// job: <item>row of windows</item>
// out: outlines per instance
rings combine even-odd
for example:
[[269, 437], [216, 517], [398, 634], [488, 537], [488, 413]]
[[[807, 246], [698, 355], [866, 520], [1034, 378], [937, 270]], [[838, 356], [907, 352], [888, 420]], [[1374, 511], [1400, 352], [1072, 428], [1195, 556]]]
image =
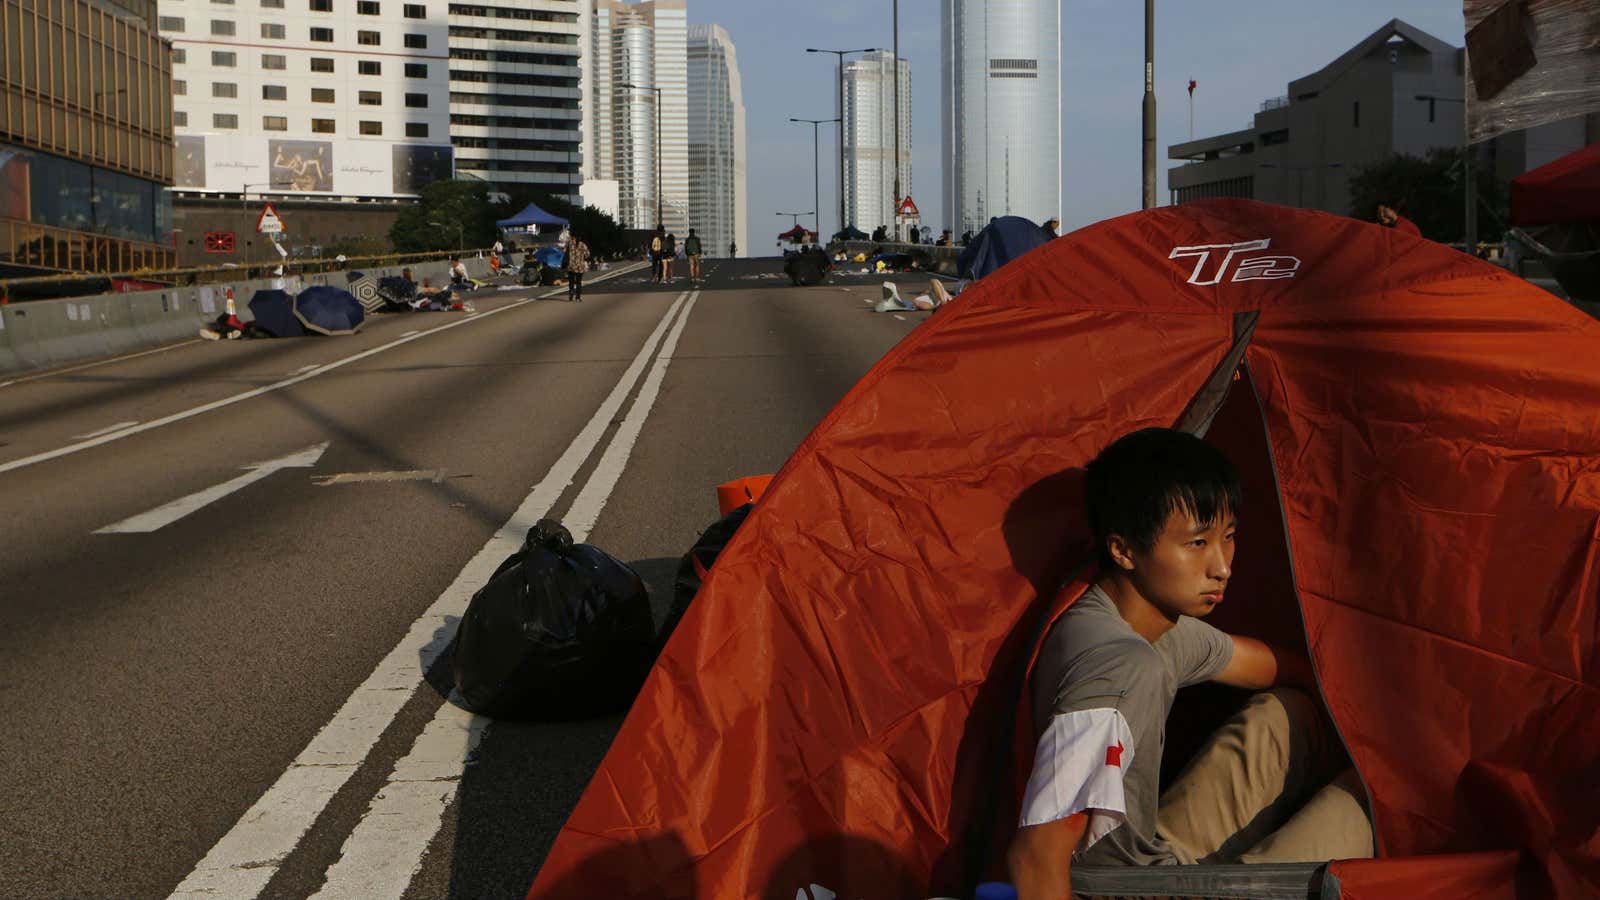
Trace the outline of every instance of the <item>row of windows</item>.
[[575, 110], [579, 108], [579, 102], [574, 99], [550, 98], [521, 95], [483, 94], [452, 92], [450, 98], [453, 103], [477, 105], [491, 105], [509, 107], [532, 107], [552, 109], [568, 109]]
[[578, 77], [536, 75], [452, 69], [450, 75], [451, 81], [482, 83], [531, 85], [564, 88], [579, 88], [580, 82]]
[[454, 47], [450, 47], [449, 58], [482, 61], [540, 65], [578, 67], [578, 59], [574, 56], [538, 53], [530, 53], [510, 51], [495, 51]]
[[[236, 23], [230, 20], [210, 20], [210, 34], [214, 36], [236, 37]], [[263, 39], [287, 40], [286, 26], [277, 23], [260, 23], [260, 34]], [[334, 29], [325, 27], [310, 27], [308, 37], [311, 42], [332, 43], [335, 39]], [[382, 42], [381, 32], [371, 30], [358, 30], [356, 34], [357, 44], [364, 46], [380, 46]], [[160, 30], [182, 33], [187, 29], [184, 18], [165, 16], [160, 18]], [[428, 45], [427, 35], [408, 33], [403, 36], [403, 46], [412, 49], [426, 49]]]
[[[287, 57], [281, 54], [262, 54], [260, 60], [261, 68], [265, 70], [287, 70]], [[237, 67], [237, 54], [233, 51], [211, 51], [211, 64], [216, 67]], [[335, 60], [330, 58], [313, 57], [309, 59], [311, 72], [335, 72]], [[423, 63], [407, 63], [403, 65], [405, 78], [428, 78], [428, 65]], [[382, 62], [377, 60], [358, 60], [359, 75], [382, 75]], [[174, 47], [172, 59], [175, 64], [186, 63], [186, 49]]]
[[578, 44], [578, 35], [552, 33], [456, 26], [450, 26], [449, 31], [450, 36], [454, 37], [526, 42], [534, 41], [557, 44]]
[[565, 120], [523, 117], [452, 114], [450, 120], [452, 125], [490, 127], [514, 129], [540, 129], [570, 131], [577, 129], [577, 123], [572, 120]]
[[452, 142], [459, 147], [486, 149], [576, 153], [580, 152], [580, 145], [576, 142], [520, 139], [469, 137], [453, 137]]
[[989, 78], [1026, 78], [1033, 79], [1037, 78], [1037, 72], [990, 71]]
[[[211, 82], [211, 97], [232, 99], [238, 97], [238, 83], [220, 82]], [[287, 85], [262, 85], [262, 99], [272, 101], [285, 101], [289, 98]], [[310, 101], [318, 103], [336, 103], [336, 89], [312, 87], [310, 91]], [[407, 93], [403, 94], [406, 108], [429, 108], [429, 96], [425, 93]], [[362, 105], [382, 105], [382, 93], [378, 91], [358, 91], [358, 102]], [[173, 93], [177, 96], [187, 96], [187, 81], [175, 80], [173, 84]]]
[[[376, 0], [356, 0], [356, 13], [362, 15], [381, 15], [381, 3]], [[427, 17], [426, 7], [421, 4], [405, 3], [402, 8], [406, 18], [422, 19]], [[308, 9], [313, 12], [333, 12], [333, 0], [308, 0]], [[259, 0], [260, 8], [285, 9], [285, 0]], [[235, 5], [235, 0], [209, 0], [213, 5]]]
[[[212, 117], [211, 127], [216, 130], [237, 130], [239, 126], [239, 115], [232, 113], [215, 113]], [[329, 118], [310, 118], [310, 132], [321, 134], [334, 134], [337, 130], [337, 120]], [[288, 116], [264, 115], [262, 119], [262, 131], [288, 131]], [[358, 122], [358, 132], [365, 136], [381, 136], [384, 132], [382, 121], [363, 120]], [[404, 123], [405, 136], [409, 138], [429, 138], [429, 125], [425, 123]], [[188, 127], [188, 115], [186, 111], [174, 111], [175, 126]]]
[[514, 8], [482, 6], [452, 3], [448, 8], [451, 15], [503, 18], [523, 20], [532, 20], [572, 24], [578, 22], [578, 13], [552, 12]]
[[1037, 69], [1038, 64], [1036, 59], [1018, 59], [996, 58], [990, 60], [990, 69]]

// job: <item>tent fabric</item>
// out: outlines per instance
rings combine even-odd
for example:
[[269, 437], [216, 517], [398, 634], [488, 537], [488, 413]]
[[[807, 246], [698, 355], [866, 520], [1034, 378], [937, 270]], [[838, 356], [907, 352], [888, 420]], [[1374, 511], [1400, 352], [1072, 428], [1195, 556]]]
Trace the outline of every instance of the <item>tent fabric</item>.
[[365, 309], [350, 292], [327, 285], [319, 285], [303, 289], [295, 298], [293, 304], [294, 316], [307, 330], [325, 335], [343, 335], [354, 334], [361, 326], [365, 317]]
[[564, 265], [565, 257], [565, 252], [562, 248], [554, 246], [547, 246], [534, 251], [533, 256], [542, 265], [553, 268], [560, 268]]
[[787, 241], [793, 243], [799, 243], [807, 240], [815, 233], [802, 226], [796, 225], [789, 230], [779, 234], [778, 239], [783, 241]]
[[959, 277], [975, 279], [984, 277], [1011, 261], [1052, 240], [1051, 235], [1042, 227], [1025, 218], [1017, 216], [1004, 216], [993, 219], [968, 244], [958, 258], [957, 270]]
[[294, 337], [305, 336], [306, 332], [305, 327], [295, 315], [292, 298], [283, 289], [256, 290], [248, 304], [257, 327], [261, 330], [275, 337]]
[[568, 224], [568, 220], [545, 211], [535, 203], [530, 202], [520, 212], [509, 218], [501, 220], [497, 220], [496, 225], [501, 228], [522, 228], [542, 225], [563, 226]]
[[1600, 141], [1581, 150], [1568, 154], [1513, 179], [1510, 188], [1511, 224], [1523, 226], [1575, 223], [1600, 223]]
[[1600, 845], [1592, 799], [1600, 763], [1600, 371], [1592, 363], [1600, 323], [1505, 271], [1437, 244], [1352, 219], [1240, 200], [1213, 200], [1125, 215], [1052, 241], [975, 284], [890, 351], [800, 444], [724, 552], [661, 657], [535, 879], [529, 897], [791, 896], [811, 883], [843, 896], [956, 896], [994, 868], [1010, 827], [1005, 784], [1020, 676], [1061, 586], [1089, 555], [1080, 470], [1109, 441], [1136, 428], [1193, 421], [1195, 399], [1220, 375], [1236, 336], [1248, 333], [1241, 371], [1205, 435], [1239, 463], [1246, 490], [1241, 546], [1218, 626], [1267, 638], [1302, 635], [1328, 707], [1369, 791], [1381, 858], [1335, 865], [1346, 898], [1440, 896], [1430, 884], [1470, 883], [1472, 896], [1600, 896]]

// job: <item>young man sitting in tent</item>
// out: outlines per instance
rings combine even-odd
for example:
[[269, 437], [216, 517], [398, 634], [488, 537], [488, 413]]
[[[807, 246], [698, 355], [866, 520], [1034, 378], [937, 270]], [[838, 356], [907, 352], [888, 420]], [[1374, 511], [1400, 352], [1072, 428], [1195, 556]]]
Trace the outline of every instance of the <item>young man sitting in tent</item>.
[[[1088, 517], [1100, 554], [1100, 575], [1092, 587], [1053, 623], [1028, 682], [1037, 744], [1018, 831], [1007, 854], [1008, 869], [1022, 899], [1068, 897], [1072, 865], [1148, 865], [1322, 861], [1372, 856], [1373, 837], [1359, 782], [1317, 701], [1308, 663], [1251, 638], [1229, 635], [1201, 621], [1223, 601], [1234, 556], [1235, 511], [1242, 507], [1239, 475], [1221, 451], [1184, 432], [1154, 428], [1126, 435], [1105, 448], [1086, 469]], [[1177, 689], [1206, 680], [1260, 691], [1212, 736], [1164, 794], [1158, 785], [1168, 717]]]

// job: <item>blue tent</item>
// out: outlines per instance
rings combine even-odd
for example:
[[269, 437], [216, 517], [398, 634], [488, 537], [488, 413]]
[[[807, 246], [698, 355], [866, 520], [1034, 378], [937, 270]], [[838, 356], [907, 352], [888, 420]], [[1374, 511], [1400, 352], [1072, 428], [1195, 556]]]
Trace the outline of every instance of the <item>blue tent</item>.
[[565, 253], [561, 248], [552, 245], [541, 248], [533, 253], [534, 257], [542, 265], [552, 268], [560, 268], [564, 265]]
[[996, 217], [970, 242], [958, 259], [958, 273], [961, 278], [980, 279], [1009, 262], [1046, 243], [1051, 239], [1049, 233], [1042, 227], [1025, 218], [1016, 216]]
[[347, 291], [332, 286], [320, 285], [303, 289], [294, 299], [294, 316], [309, 330], [328, 335], [353, 334], [360, 328], [366, 312], [357, 299]]
[[536, 204], [530, 202], [525, 208], [515, 215], [507, 219], [497, 221], [497, 226], [504, 229], [536, 230], [538, 226], [548, 225], [555, 226], [564, 226], [568, 224], [568, 220], [549, 213], [543, 210]]
[[258, 330], [274, 337], [297, 337], [306, 335], [305, 328], [295, 316], [292, 302], [288, 294], [282, 290], [257, 290], [248, 304]]

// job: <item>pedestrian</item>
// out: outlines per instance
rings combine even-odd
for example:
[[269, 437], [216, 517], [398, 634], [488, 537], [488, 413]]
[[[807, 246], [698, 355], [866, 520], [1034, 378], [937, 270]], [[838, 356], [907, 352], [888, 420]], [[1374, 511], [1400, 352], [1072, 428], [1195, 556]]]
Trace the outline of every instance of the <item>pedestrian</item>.
[[668, 232], [665, 237], [662, 249], [662, 276], [663, 283], [669, 283], [673, 277], [673, 264], [677, 251], [677, 242], [674, 234]]
[[492, 250], [495, 257], [501, 256], [504, 250], [504, 247], [501, 241], [497, 239], [494, 244]]
[[1056, 217], [1052, 216], [1045, 222], [1044, 229], [1051, 239], [1053, 239], [1059, 236], [1059, 232], [1060, 220]]
[[459, 258], [451, 257], [450, 262], [449, 274], [452, 286], [470, 290], [471, 284], [469, 276], [463, 262]]
[[1410, 220], [1399, 213], [1401, 203], [1392, 199], [1380, 200], [1377, 206], [1376, 221], [1383, 226], [1402, 232], [1418, 236], [1422, 236], [1419, 228]]
[[663, 272], [663, 258], [666, 238], [663, 226], [658, 225], [649, 242], [649, 254], [652, 266], [652, 283], [661, 283]]
[[701, 281], [701, 259], [703, 251], [701, 239], [697, 235], [694, 228], [690, 228], [688, 235], [684, 242], [684, 249], [688, 262], [691, 281], [697, 283]]
[[737, 253], [737, 245], [735, 241], [730, 241], [729, 248], [729, 258], [735, 258]]
[[569, 238], [565, 259], [565, 264], [568, 287], [568, 301], [573, 302], [582, 302], [582, 276], [590, 269], [590, 249], [577, 233], [572, 233]]

